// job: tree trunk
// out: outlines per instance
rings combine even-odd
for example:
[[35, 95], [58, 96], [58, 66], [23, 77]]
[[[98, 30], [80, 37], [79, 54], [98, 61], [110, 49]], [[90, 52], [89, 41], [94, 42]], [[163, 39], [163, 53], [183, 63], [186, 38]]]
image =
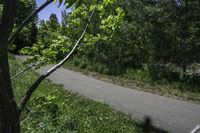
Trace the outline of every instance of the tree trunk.
[[20, 113], [19, 115], [18, 107], [15, 101], [13, 91], [11, 82], [10, 77], [8, 61], [7, 48], [0, 48], [0, 133], [19, 133], [20, 131], [20, 123], [19, 119]]
[[18, 0], [4, 0], [3, 3], [3, 12], [1, 17], [0, 30], [0, 133], [19, 133], [20, 131], [19, 116], [20, 116], [17, 105], [14, 98], [12, 86], [10, 78], [7, 50], [8, 39], [12, 30], [16, 11], [17, 7], [17, 4]]

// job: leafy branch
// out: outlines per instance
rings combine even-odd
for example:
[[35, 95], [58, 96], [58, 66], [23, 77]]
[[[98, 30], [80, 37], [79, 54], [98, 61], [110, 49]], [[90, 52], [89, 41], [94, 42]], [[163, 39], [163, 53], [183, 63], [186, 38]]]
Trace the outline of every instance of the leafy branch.
[[69, 54], [61, 61], [53, 67], [52, 68], [48, 70], [39, 77], [28, 90], [22, 98], [19, 104], [19, 108], [20, 112], [21, 113], [27, 104], [30, 99], [32, 95], [40, 84], [41, 84], [42, 81], [55, 71], [63, 65], [73, 53], [78, 46], [81, 41], [86, 33], [87, 30], [90, 22], [95, 12], [95, 9], [90, 16], [82, 34], [75, 44], [73, 48]]

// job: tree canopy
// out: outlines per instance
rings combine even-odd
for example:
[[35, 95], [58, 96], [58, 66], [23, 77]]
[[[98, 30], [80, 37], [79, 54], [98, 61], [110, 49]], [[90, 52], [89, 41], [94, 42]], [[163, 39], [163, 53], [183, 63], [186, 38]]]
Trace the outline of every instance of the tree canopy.
[[[29, 62], [38, 61], [42, 64], [47, 63], [54, 63], [62, 59], [64, 55], [69, 52], [77, 40], [77, 39], [81, 34], [85, 27], [88, 22], [87, 20], [92, 12], [95, 12], [93, 18], [82, 42], [83, 47], [79, 47], [79, 49], [87, 51], [87, 47], [94, 47], [95, 43], [99, 41], [104, 41], [109, 42], [117, 31], [123, 21], [124, 13], [122, 8], [116, 6], [112, 6], [115, 4], [115, 0], [105, 0], [99, 3], [97, 0], [89, 3], [83, 0], [80, 6], [76, 6], [71, 14], [70, 13], [66, 21], [67, 27], [65, 27], [67, 32], [62, 34], [61, 34], [61, 27], [57, 21], [56, 17], [53, 13], [50, 18], [48, 22], [42, 22], [40, 26], [39, 31], [44, 33], [39, 34], [38, 38], [38, 42], [32, 47], [27, 47], [22, 50], [22, 54], [29, 54], [34, 55], [30, 58]], [[92, 31], [93, 25], [94, 20], [100, 23], [95, 25], [96, 31]]]

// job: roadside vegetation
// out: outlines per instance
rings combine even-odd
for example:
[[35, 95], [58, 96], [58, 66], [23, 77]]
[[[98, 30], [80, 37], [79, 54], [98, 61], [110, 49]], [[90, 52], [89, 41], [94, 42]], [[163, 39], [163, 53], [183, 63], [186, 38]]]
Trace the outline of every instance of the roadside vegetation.
[[[134, 0], [117, 0], [106, 4], [110, 8], [105, 8], [109, 12], [98, 13], [93, 16], [84, 39], [83, 39], [78, 48], [73, 54], [74, 58], [66, 66], [73, 69], [84, 71], [97, 72], [98, 77], [104, 80], [125, 86], [144, 90], [150, 92], [175, 98], [187, 100], [196, 102], [200, 102], [200, 69], [199, 65], [200, 61], [199, 48], [200, 50], [199, 40], [199, 33], [200, 20], [195, 18], [199, 18], [200, 2], [186, 1], [173, 1], [169, 0], [163, 1], [156, 1], [146, 0], [142, 1]], [[60, 24], [56, 15], [52, 14], [48, 21], [40, 21], [36, 38], [36, 43], [31, 47], [27, 44], [28, 47], [22, 49], [20, 53], [32, 55], [28, 63], [38, 61], [42, 65], [49, 63], [55, 63], [62, 59], [69, 51], [76, 40], [85, 25], [86, 18], [84, 14], [88, 14], [91, 2], [86, 1], [82, 1], [83, 6], [75, 8], [78, 9], [72, 13], [62, 12], [62, 22]], [[107, 17], [109, 14], [115, 14], [108, 17], [109, 23], [105, 20], [101, 21], [101, 15]]]
[[88, 61], [87, 59], [73, 58], [63, 66], [67, 69], [68, 69], [80, 72], [98, 79], [101, 80], [119, 85], [131, 88], [149, 92], [165, 96], [174, 98], [193, 102], [200, 103], [200, 89], [198, 85], [193, 85], [187, 83], [189, 82], [171, 81], [166, 80], [168, 79], [154, 80], [152, 79], [149, 72], [147, 65], [146, 67], [145, 65], [143, 69], [127, 69], [124, 73], [116, 75], [108, 74], [108, 68], [104, 65]]
[[[141, 132], [132, 119], [128, 116], [124, 114], [114, 110], [107, 105], [102, 103], [90, 100], [73, 93], [63, 90], [63, 86], [55, 84], [46, 79], [40, 86], [25, 109], [21, 118], [21, 128], [22, 132], [33, 133], [62, 133], [79, 132], [83, 133], [90, 132], [106, 133], [104, 132], [113, 133], [119, 133], [123, 132], [130, 133], [134, 133]], [[25, 74], [13, 80], [13, 84], [15, 93], [17, 101], [25, 91], [24, 88], [28, 88], [36, 78], [37, 74], [32, 71], [30, 71]], [[10, 62], [11, 74], [14, 75], [24, 69], [25, 67], [20, 60], [16, 60], [14, 57], [10, 56]]]
[[[36, 62], [40, 65], [55, 63], [61, 60], [70, 51], [86, 24], [88, 16], [93, 9], [96, 6], [98, 10], [92, 19], [85, 35], [78, 47], [74, 52], [69, 63], [66, 64], [67, 68], [82, 71], [89, 71], [86, 73], [97, 72], [98, 77], [104, 80], [125, 86], [139, 89], [150, 92], [175, 98], [187, 100], [196, 102], [200, 102], [200, 43], [199, 32], [200, 22], [199, 18], [200, 2], [194, 1], [173, 1], [169, 0], [163, 1], [146, 0], [142, 1], [136, 0], [118, 0], [104, 1], [105, 11], [98, 7], [94, 1], [92, 2], [83, 0], [80, 7], [76, 6], [74, 12], [68, 13], [64, 10], [62, 12], [62, 20], [59, 24], [56, 14], [52, 14], [48, 20], [38, 22], [35, 19], [33, 24], [38, 23], [38, 29], [34, 31], [34, 25], [30, 30], [34, 33], [32, 45], [25, 41], [23, 46], [18, 44], [21, 37], [16, 40], [15, 45], [21, 47], [14, 50], [24, 54], [33, 55], [27, 63]], [[34, 10], [35, 6], [34, 3], [29, 4]], [[22, 36], [27, 35], [22, 31]], [[93, 3], [95, 6], [91, 6]]]
[[[111, 39], [111, 42], [101, 41], [95, 42], [93, 47], [88, 47], [83, 44], [81, 46], [85, 49], [77, 52], [71, 62], [66, 64], [67, 68], [82, 70], [86, 71], [86, 73], [97, 72], [98, 77], [104, 80], [126, 86], [141, 89], [150, 92], [163, 95], [177, 98], [196, 102], [200, 102], [200, 53], [199, 55], [200, 47], [200, 28], [200, 18], [199, 20], [200, 5], [200, 1], [190, 1], [184, 0], [180, 1], [172, 0], [159, 1], [151, 0], [146, 0], [142, 1], [136, 0], [116, 0], [118, 1], [117, 5], [123, 9], [125, 14], [123, 22], [117, 31], [112, 37], [106, 39]], [[92, 27], [90, 28], [90, 32], [96, 32], [95, 24], [99, 21], [97, 20], [91, 23]], [[76, 29], [72, 29], [73, 33], [77, 31]]]

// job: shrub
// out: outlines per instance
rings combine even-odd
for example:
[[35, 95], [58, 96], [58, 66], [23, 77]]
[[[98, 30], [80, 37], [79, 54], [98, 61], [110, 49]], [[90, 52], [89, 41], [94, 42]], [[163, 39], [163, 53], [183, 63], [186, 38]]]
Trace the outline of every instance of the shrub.
[[171, 82], [172, 81], [181, 81], [181, 73], [182, 73], [181, 69], [180, 69], [174, 65], [172, 64], [150, 64], [149, 66], [148, 64], [149, 73], [152, 80], [161, 80], [166, 79], [166, 80]]
[[150, 80], [149, 77], [149, 71], [147, 65], [142, 65], [144, 66], [140, 69], [127, 69], [125, 73], [124, 75], [123, 73], [123, 77], [129, 79], [136, 80], [145, 81], [149, 81]]

